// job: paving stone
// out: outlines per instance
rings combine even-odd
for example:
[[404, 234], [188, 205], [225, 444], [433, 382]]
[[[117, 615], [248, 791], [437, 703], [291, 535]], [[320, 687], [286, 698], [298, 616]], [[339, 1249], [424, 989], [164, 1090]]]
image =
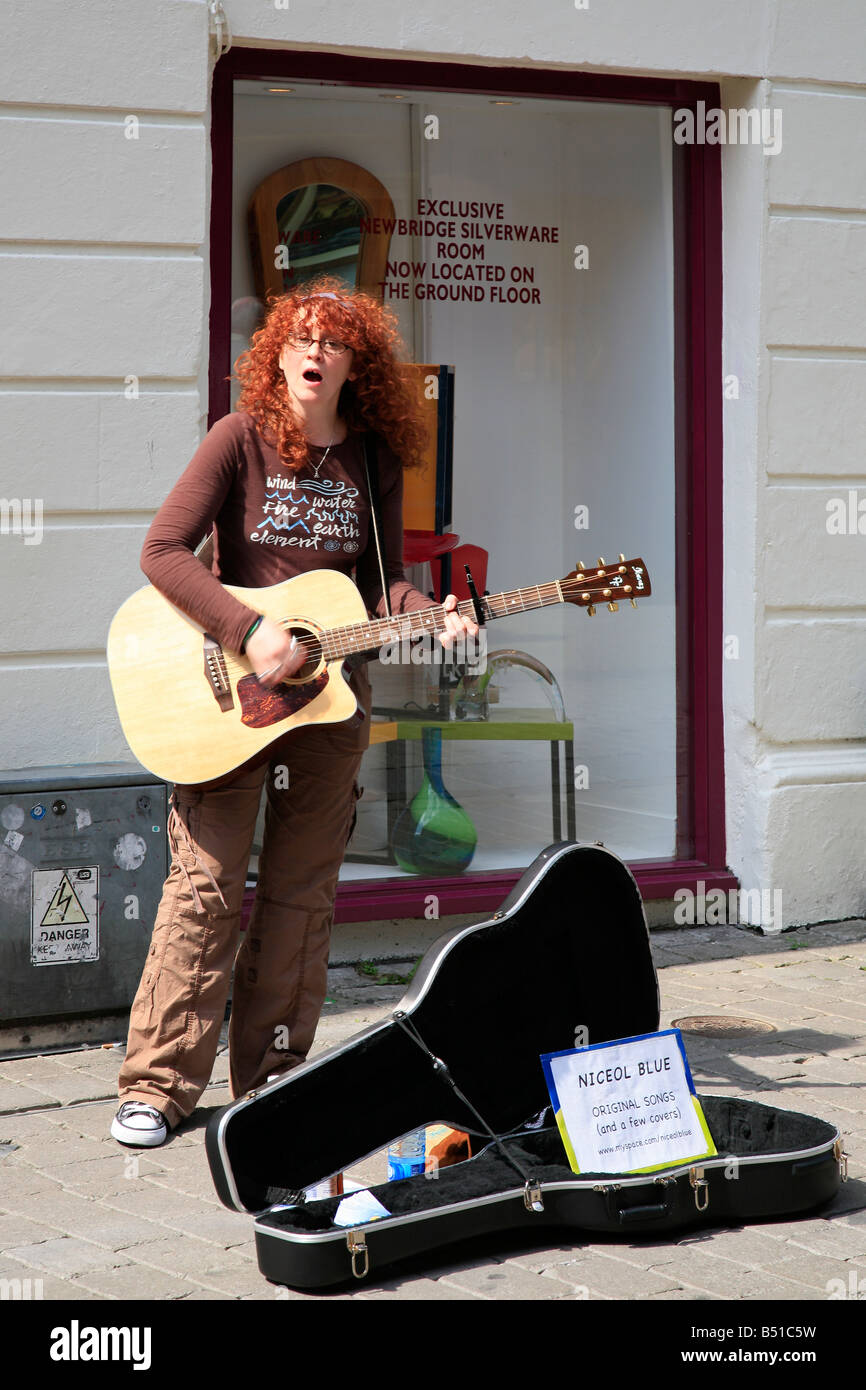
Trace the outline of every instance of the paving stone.
[[852, 1269], [858, 1279], [866, 1279], [866, 1258], [854, 1257], [849, 1259], [828, 1257], [801, 1250], [789, 1245], [786, 1257], [777, 1261], [773, 1271], [776, 1276], [791, 1280], [801, 1285], [819, 1288], [826, 1291], [829, 1281], [841, 1278], [846, 1282]]
[[866, 1262], [866, 1223], [858, 1229], [855, 1225], [846, 1228], [840, 1221], [814, 1220], [800, 1223], [786, 1242], [786, 1247], [802, 1248], [818, 1255]]
[[155, 1186], [166, 1188], [174, 1193], [189, 1196], [210, 1205], [224, 1209], [216, 1192], [213, 1180], [209, 1172], [188, 1164], [186, 1170], [182, 1169], [173, 1174], [165, 1174], [153, 1175], [152, 1180]]
[[68, 1191], [57, 1184], [47, 1183], [46, 1187], [35, 1192], [17, 1196], [14, 1203], [15, 1212], [54, 1227], [70, 1234], [88, 1237], [88, 1227], [99, 1211], [97, 1204], [85, 1197]]
[[212, 1269], [206, 1273], [190, 1274], [185, 1276], [201, 1287], [219, 1292], [238, 1300], [252, 1294], [263, 1293], [267, 1296], [271, 1296], [267, 1292], [271, 1287], [266, 1279], [250, 1263], [244, 1262], [242, 1267], [224, 1270]]
[[124, 1263], [122, 1259], [109, 1250], [76, 1237], [68, 1236], [56, 1236], [38, 1243], [10, 1248], [8, 1254], [23, 1263], [31, 1265], [37, 1270], [48, 1269], [56, 1274], [77, 1275], [89, 1270], [103, 1268]]
[[441, 1279], [437, 1281], [429, 1280], [410, 1281], [394, 1288], [378, 1288], [360, 1291], [358, 1295], [361, 1301], [479, 1301], [481, 1296], [451, 1286]]
[[6, 1251], [19, 1246], [34, 1244], [57, 1236], [57, 1230], [48, 1225], [17, 1213], [12, 1212], [7, 1214], [0, 1213], [0, 1251]]
[[581, 1261], [590, 1257], [591, 1252], [579, 1246], [563, 1246], [553, 1246], [549, 1249], [527, 1251], [508, 1256], [507, 1262], [533, 1273], [543, 1273], [550, 1268], [555, 1268], [561, 1265], [578, 1265]]
[[[321, 1294], [313, 1294], [279, 1285], [266, 1285], [263, 1293], [246, 1293], [240, 1301], [256, 1301], [280, 1303], [284, 1301], [303, 1301], [322, 1306], [325, 1300]], [[327, 1304], [364, 1299], [363, 1291], [354, 1291], [340, 1294], [329, 1293], [326, 1298]]]
[[117, 1268], [90, 1271], [72, 1281], [76, 1287], [108, 1297], [123, 1300], [145, 1301], [180, 1298], [195, 1290], [188, 1281], [138, 1264], [127, 1264]]
[[202, 1285], [210, 1282], [209, 1275], [248, 1277], [251, 1266], [249, 1261], [235, 1254], [234, 1250], [222, 1250], [212, 1243], [189, 1236], [179, 1243], [175, 1234], [163, 1232], [162, 1237], [135, 1243], [120, 1249], [119, 1253], [130, 1261], [141, 1263], [167, 1272], [196, 1278]]
[[83, 1136], [88, 1136], [101, 1140], [108, 1140], [111, 1121], [118, 1107], [118, 1099], [116, 1095], [109, 1100], [100, 1102], [89, 1102], [76, 1106], [58, 1107], [45, 1112], [45, 1118], [57, 1129]]
[[239, 1301], [232, 1299], [232, 1296], [210, 1289], [198, 1289], [190, 1293], [175, 1301]]
[[35, 1170], [31, 1165], [23, 1163], [13, 1163], [12, 1157], [1, 1160], [0, 1173], [0, 1209], [5, 1209], [18, 1203], [22, 1199], [40, 1194], [49, 1194], [51, 1190], [62, 1190], [58, 1184], [46, 1174]]
[[733, 1299], [754, 1296], [753, 1291], [761, 1272], [749, 1269], [745, 1264], [728, 1259], [717, 1258], [702, 1249], [678, 1245], [671, 1259], [657, 1262], [653, 1267], [672, 1283]]
[[12, 1115], [0, 1115], [0, 1140], [5, 1141], [10, 1140], [21, 1143], [31, 1139], [37, 1139], [43, 1135], [47, 1136], [53, 1133], [54, 1129], [47, 1115], [39, 1111], [31, 1111]]
[[472, 1269], [468, 1268], [442, 1274], [438, 1279], [448, 1287], [474, 1294], [487, 1300], [516, 1299], [534, 1301], [569, 1296], [569, 1286], [559, 1281], [548, 1280], [544, 1275], [537, 1275], [517, 1266], [506, 1263]]
[[230, 1212], [220, 1205], [211, 1207], [192, 1199], [176, 1195], [148, 1183], [141, 1183], [134, 1192], [118, 1194], [110, 1198], [109, 1205], [132, 1214], [151, 1218], [179, 1232], [198, 1236], [224, 1248], [244, 1242], [248, 1239], [250, 1218], [243, 1214]]
[[111, 1151], [94, 1136], [79, 1136], [69, 1127], [52, 1127], [49, 1132], [23, 1137], [15, 1142], [20, 1142], [19, 1157], [36, 1167], [43, 1168], [50, 1164], [68, 1164], [102, 1156]]
[[669, 1274], [667, 1270], [641, 1268], [606, 1254], [597, 1254], [576, 1263], [553, 1266], [546, 1270], [543, 1277], [572, 1284], [589, 1290], [590, 1297], [601, 1296], [617, 1299], [634, 1299], [646, 1297], [650, 1294], [679, 1287], [679, 1280]]
[[104, 1246], [113, 1251], [121, 1251], [136, 1244], [157, 1240], [165, 1235], [165, 1228], [152, 1221], [125, 1213], [113, 1211], [101, 1204], [93, 1203], [94, 1210], [86, 1231], [87, 1239], [97, 1245]]
[[698, 1248], [718, 1259], [724, 1259], [749, 1268], [760, 1269], [770, 1267], [787, 1249], [784, 1232], [780, 1231], [778, 1236], [755, 1232], [749, 1227], [726, 1230], [719, 1230], [678, 1240], [676, 1249], [691, 1249]]
[[47, 1107], [59, 1106], [60, 1102], [39, 1089], [16, 1082], [0, 1081], [0, 1116], [12, 1115], [18, 1112], [43, 1109]]
[[257, 1265], [257, 1259], [258, 1261], [255, 1238], [244, 1241], [239, 1244], [234, 1244], [230, 1247], [233, 1254], [248, 1261], [254, 1261]]
[[677, 1287], [662, 1292], [648, 1294], [646, 1297], [648, 1301], [723, 1301], [723, 1296]]
[[17, 1282], [3, 1286], [10, 1290], [3, 1300], [16, 1301], [29, 1302], [56, 1301], [91, 1301], [97, 1296], [73, 1285], [68, 1281], [58, 1277], [46, 1270], [41, 1270], [35, 1273], [27, 1266], [20, 1264], [16, 1268], [10, 1261], [0, 1266], [0, 1279]]
[[70, 1190], [95, 1197], [109, 1196], [128, 1190], [130, 1184], [163, 1171], [152, 1161], [134, 1151], [86, 1159], [74, 1164], [57, 1164], [52, 1167], [52, 1173]]
[[[11, 1081], [39, 1086], [42, 1080], [64, 1075], [68, 1070], [60, 1055], [49, 1054], [36, 1056], [21, 1055], [21, 1057], [0, 1062], [0, 1081]], [[78, 1066], [82, 1064], [83, 1053], [62, 1054], [63, 1058], [72, 1055], [78, 1059]]]

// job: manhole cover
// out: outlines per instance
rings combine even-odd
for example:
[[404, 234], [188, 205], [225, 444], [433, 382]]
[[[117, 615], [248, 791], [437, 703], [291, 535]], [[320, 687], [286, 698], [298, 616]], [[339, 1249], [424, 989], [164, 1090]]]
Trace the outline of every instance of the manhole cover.
[[773, 1024], [758, 1019], [742, 1018], [727, 1016], [687, 1016], [673, 1020], [672, 1026], [689, 1033], [718, 1038], [734, 1038], [771, 1032], [776, 1030]]

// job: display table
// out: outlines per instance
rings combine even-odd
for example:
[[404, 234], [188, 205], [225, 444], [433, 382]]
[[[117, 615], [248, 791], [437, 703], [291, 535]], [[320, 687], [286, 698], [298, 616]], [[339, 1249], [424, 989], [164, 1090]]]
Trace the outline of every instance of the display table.
[[410, 798], [407, 780], [406, 743], [421, 741], [423, 729], [439, 729], [443, 741], [490, 742], [514, 741], [548, 743], [550, 751], [551, 797], [553, 843], [562, 839], [562, 778], [560, 748], [564, 759], [564, 772], [567, 840], [575, 837], [573, 722], [539, 718], [543, 712], [517, 709], [497, 711], [485, 720], [441, 720], [391, 709], [386, 718], [372, 719], [370, 744], [386, 743], [386, 783], [388, 847], [384, 854], [346, 854], [346, 860], [353, 862], [395, 863], [391, 847], [394, 826]]

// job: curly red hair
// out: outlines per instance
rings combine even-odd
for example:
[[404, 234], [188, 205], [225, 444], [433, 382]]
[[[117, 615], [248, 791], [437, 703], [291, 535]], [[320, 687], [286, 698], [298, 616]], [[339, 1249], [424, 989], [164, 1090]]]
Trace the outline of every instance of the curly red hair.
[[344, 382], [337, 409], [352, 433], [377, 432], [406, 468], [421, 462], [426, 439], [417, 387], [401, 361], [404, 350], [394, 313], [364, 292], [348, 289], [334, 277], [322, 277], [270, 300], [264, 324], [252, 336], [250, 348], [237, 359], [234, 372], [242, 386], [236, 409], [248, 412], [262, 431], [270, 437], [286, 467], [298, 472], [307, 460], [307, 441], [291, 410], [285, 379], [279, 364], [280, 354], [290, 334], [306, 330], [315, 323], [320, 331], [346, 343], [354, 352], [353, 371], [356, 380]]

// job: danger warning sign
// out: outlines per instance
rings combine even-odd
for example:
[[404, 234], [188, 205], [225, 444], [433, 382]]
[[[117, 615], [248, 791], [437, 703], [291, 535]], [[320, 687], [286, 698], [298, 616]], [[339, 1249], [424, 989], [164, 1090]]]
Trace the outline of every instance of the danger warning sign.
[[98, 925], [98, 866], [32, 871], [31, 964], [36, 965], [89, 961], [99, 958]]

